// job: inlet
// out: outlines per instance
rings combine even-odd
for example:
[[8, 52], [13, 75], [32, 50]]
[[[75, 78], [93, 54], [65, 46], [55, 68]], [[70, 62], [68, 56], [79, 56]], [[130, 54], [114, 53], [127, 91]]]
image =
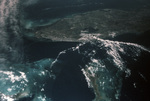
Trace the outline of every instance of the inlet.
[[[94, 91], [90, 88], [88, 88], [88, 85], [83, 74], [79, 65], [81, 64], [81, 58], [76, 54], [72, 54], [72, 51], [71, 53], [63, 55], [60, 58], [60, 63], [53, 68], [57, 68], [62, 70], [58, 73], [56, 78], [53, 83], [53, 88], [48, 80], [46, 81], [45, 94], [53, 100], [51, 101], [92, 101], [95, 97]], [[32, 62], [45, 58], [51, 58], [55, 59], [61, 51], [62, 51], [75, 46], [80, 43], [66, 42], [38, 42], [26, 39], [25, 38], [24, 43], [25, 49], [24, 47], [26, 57], [25, 61]], [[82, 65], [84, 65], [83, 63]], [[74, 58], [71, 58], [72, 57]]]

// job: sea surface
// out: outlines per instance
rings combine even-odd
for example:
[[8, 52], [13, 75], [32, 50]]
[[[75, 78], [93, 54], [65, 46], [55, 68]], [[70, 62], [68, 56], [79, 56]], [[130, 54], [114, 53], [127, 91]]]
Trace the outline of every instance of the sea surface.
[[[52, 22], [61, 18], [71, 16], [74, 14], [81, 13], [98, 9], [109, 8], [125, 9], [129, 8], [145, 6], [147, 3], [139, 1], [124, 0], [106, 0], [108, 1], [100, 0], [61, 0], [29, 0], [25, 1], [15, 0], [1, 0], [0, 3], [0, 69], [0, 101], [149, 101], [150, 81], [150, 61], [150, 53], [149, 44], [141, 42], [145, 37], [142, 39], [133, 41], [130, 35], [117, 36], [111, 39], [103, 39], [93, 36], [86, 38], [84, 43], [68, 42], [43, 42], [36, 40], [30, 40], [22, 36], [23, 27], [28, 25], [28, 28], [42, 25], [46, 22]], [[136, 33], [132, 35], [136, 38]], [[22, 23], [22, 20], [27, 23]], [[147, 35], [146, 33], [141, 35]]]

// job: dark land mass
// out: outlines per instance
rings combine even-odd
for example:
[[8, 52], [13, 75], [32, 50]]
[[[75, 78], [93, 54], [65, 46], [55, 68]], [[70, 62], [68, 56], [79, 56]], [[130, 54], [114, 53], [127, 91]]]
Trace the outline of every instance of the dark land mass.
[[107, 9], [97, 10], [79, 14], [73, 15], [69, 17], [63, 18], [59, 20], [52, 24], [45, 26], [40, 26], [35, 28], [27, 29], [26, 33], [24, 35], [28, 37], [28, 38], [40, 40], [58, 42], [81, 42], [86, 40], [92, 36], [94, 36], [102, 38], [106, 38], [110, 37], [114, 38], [116, 36], [129, 33], [135, 33], [138, 35], [142, 33], [144, 33], [150, 30], [150, 8], [146, 7], [148, 8], [139, 9], [125, 10], [111, 9]]

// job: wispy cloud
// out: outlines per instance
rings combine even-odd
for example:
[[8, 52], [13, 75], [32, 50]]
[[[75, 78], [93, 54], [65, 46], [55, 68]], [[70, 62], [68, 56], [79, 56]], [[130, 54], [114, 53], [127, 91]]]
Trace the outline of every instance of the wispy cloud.
[[24, 0], [24, 5], [26, 6], [35, 4], [40, 0]]

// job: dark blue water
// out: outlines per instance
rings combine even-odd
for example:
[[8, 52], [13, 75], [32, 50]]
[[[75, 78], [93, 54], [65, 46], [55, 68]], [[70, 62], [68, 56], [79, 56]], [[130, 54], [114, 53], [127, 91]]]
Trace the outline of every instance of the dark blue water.
[[[80, 64], [78, 64], [76, 59], [72, 59], [72, 61], [75, 61], [71, 63], [67, 63], [63, 65], [63, 68], [61, 72], [58, 77], [57, 77], [53, 87], [52, 93], [52, 97], [51, 98], [55, 101], [93, 101], [91, 100], [95, 98], [95, 96], [94, 91], [92, 89], [88, 88], [87, 81], [86, 83], [85, 77], [82, 72], [80, 67], [78, 65]], [[75, 58], [74, 56], [73, 58]]]
[[138, 61], [134, 62], [127, 63], [128, 68], [131, 68], [132, 74], [129, 78], [124, 78], [123, 83], [122, 92], [120, 100], [123, 101], [148, 101], [150, 100], [149, 96], [150, 86], [149, 88], [150, 82], [150, 75], [149, 70], [150, 72], [150, 67], [149, 69], [150, 64], [149, 59], [150, 61], [150, 54], [146, 53], [142, 53], [141, 57], [137, 58], [137, 60]]
[[[27, 41], [25, 44], [27, 50], [28, 50], [26, 54], [27, 54], [29, 61], [35, 61], [40, 59], [52, 57], [55, 58], [58, 56], [59, 52], [63, 50], [67, 50], [65, 54], [61, 54], [57, 59], [58, 61], [55, 65], [51, 67], [57, 78], [54, 80], [52, 88], [51, 86], [48, 86], [52, 83], [47, 78], [46, 89], [45, 94], [50, 97], [53, 101], [91, 101], [96, 97], [93, 91], [94, 90], [89, 88], [85, 79], [85, 77], [81, 71], [81, 67], [85, 67], [90, 61], [91, 58], [93, 58], [92, 51], [94, 50], [97, 52], [95, 53], [94, 58], [103, 60], [103, 62], [107, 67], [108, 65], [107, 69], [111, 72], [107, 73], [104, 73], [105, 76], [110, 75], [114, 77], [117, 75], [112, 73], [116, 71], [118, 71], [117, 70], [112, 62], [109, 62], [111, 58], [111, 56], [107, 55], [107, 48], [104, 48], [103, 45], [99, 48], [100, 43], [95, 40], [94, 43], [95, 44], [89, 43], [84, 44], [86, 45], [80, 46], [80, 52], [82, 53], [78, 53], [78, 51], [73, 51], [71, 48], [79, 44], [80, 43], [61, 43], [37, 42], [26, 40]], [[123, 53], [119, 53], [121, 56], [127, 68], [131, 69], [131, 74], [129, 77], [125, 77], [125, 75], [120, 76], [119, 78], [123, 78], [121, 92], [120, 101], [149, 101], [149, 93], [150, 87], [149, 89], [150, 81], [150, 76], [149, 72], [150, 70], [149, 68], [150, 64], [149, 59], [150, 61], [150, 55], [148, 52], [142, 51], [141, 55], [139, 56], [133, 56], [135, 55], [130, 52], [135, 48], [133, 47], [124, 45], [124, 49], [126, 49], [126, 55]], [[117, 87], [118, 84], [116, 80], [114, 83]], [[110, 93], [108, 90], [108, 96], [112, 91], [110, 90]], [[119, 101], [117, 100], [111, 100], [114, 101]], [[102, 75], [104, 74], [100, 74], [98, 75]], [[127, 36], [125, 37], [128, 37], [128, 33]], [[70, 48], [68, 51], [67, 49]], [[136, 60], [133, 59], [135, 58]]]
[[29, 40], [25, 38], [24, 41], [24, 50], [26, 55], [25, 56], [25, 61], [32, 62], [45, 58], [50, 58], [55, 59], [61, 51], [75, 46], [80, 43], [76, 42], [41, 42], [30, 40]]
[[[58, 76], [57, 74], [57, 72], [54, 73], [57, 75], [57, 77], [52, 84], [52, 80], [48, 79], [44, 82], [46, 82], [44, 94], [45, 92], [46, 96], [51, 98], [52, 100], [53, 101], [92, 101], [95, 97], [94, 91], [88, 87], [87, 82], [85, 79], [85, 77], [83, 74], [79, 65], [81, 65], [81, 59], [82, 57], [77, 54], [74, 54], [74, 52], [71, 52], [69, 56], [69, 54], [64, 57], [60, 57], [63, 59], [59, 59], [61, 63], [60, 68], [59, 65], [54, 68], [54, 72], [55, 71], [59, 71], [59, 69], [62, 69]], [[28, 62], [32, 62], [45, 58], [51, 58], [56, 59], [59, 53], [64, 50], [74, 47], [80, 43], [66, 42], [38, 42], [25, 39], [24, 41], [25, 51], [26, 49], [25, 54], [26, 58], [25, 61]], [[28, 101], [25, 99], [23, 99], [23, 101]], [[51, 67], [46, 67], [49, 68]]]

